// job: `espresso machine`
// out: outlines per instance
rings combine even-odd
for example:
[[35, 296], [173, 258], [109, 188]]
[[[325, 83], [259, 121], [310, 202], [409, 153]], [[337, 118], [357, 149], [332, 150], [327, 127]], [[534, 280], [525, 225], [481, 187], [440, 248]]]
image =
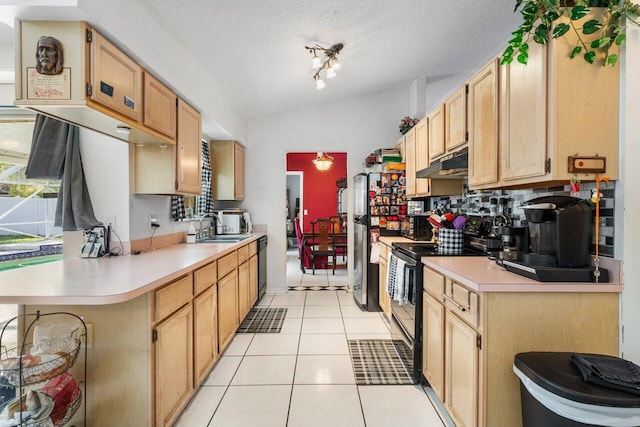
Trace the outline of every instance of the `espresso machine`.
[[[504, 267], [510, 271], [542, 282], [595, 282], [594, 268], [591, 264], [591, 253], [595, 206], [589, 200], [566, 196], [546, 196], [527, 201], [522, 206], [528, 226], [528, 244], [517, 260], [503, 260]], [[608, 282], [608, 272], [601, 268], [599, 282]]]

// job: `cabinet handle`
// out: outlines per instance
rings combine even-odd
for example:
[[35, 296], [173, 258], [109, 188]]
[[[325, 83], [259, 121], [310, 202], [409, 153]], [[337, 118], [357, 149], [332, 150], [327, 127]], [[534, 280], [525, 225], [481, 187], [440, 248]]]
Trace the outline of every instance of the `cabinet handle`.
[[458, 303], [452, 298], [445, 294], [443, 294], [444, 299], [450, 302], [460, 310], [464, 312], [467, 310], [465, 307]]

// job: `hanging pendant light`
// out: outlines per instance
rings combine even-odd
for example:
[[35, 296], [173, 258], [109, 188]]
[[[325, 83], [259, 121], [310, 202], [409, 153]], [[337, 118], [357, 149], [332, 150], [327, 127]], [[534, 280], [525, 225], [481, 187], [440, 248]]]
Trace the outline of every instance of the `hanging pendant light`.
[[312, 161], [318, 170], [322, 171], [326, 171], [330, 168], [334, 161], [333, 157], [324, 152], [317, 152], [317, 157], [314, 159]]

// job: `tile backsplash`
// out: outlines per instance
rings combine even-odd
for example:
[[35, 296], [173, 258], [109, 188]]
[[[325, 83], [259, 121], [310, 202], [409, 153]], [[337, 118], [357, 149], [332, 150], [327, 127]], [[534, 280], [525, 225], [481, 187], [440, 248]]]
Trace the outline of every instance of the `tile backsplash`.
[[[469, 214], [488, 209], [492, 215], [506, 214], [511, 218], [515, 225], [520, 225], [525, 219], [523, 209], [519, 208], [524, 202], [534, 198], [551, 195], [564, 195], [577, 197], [589, 200], [595, 187], [595, 182], [585, 182], [580, 184], [580, 191], [572, 194], [569, 185], [531, 189], [469, 191], [465, 181], [465, 193], [461, 196], [433, 197], [429, 198], [425, 209], [435, 209], [439, 207]], [[600, 255], [614, 257], [614, 236], [615, 182], [611, 180], [610, 184], [601, 183], [600, 216], [600, 228], [599, 251]]]

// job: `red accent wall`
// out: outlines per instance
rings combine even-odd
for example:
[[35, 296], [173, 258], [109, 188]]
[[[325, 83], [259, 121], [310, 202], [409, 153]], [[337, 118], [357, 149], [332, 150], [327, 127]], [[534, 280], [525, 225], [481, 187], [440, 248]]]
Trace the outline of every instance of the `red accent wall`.
[[303, 183], [302, 194], [304, 206], [302, 208], [308, 210], [308, 215], [302, 215], [302, 232], [311, 231], [311, 222], [317, 218], [324, 218], [337, 215], [337, 190], [336, 181], [347, 176], [347, 153], [340, 153], [326, 152], [334, 158], [334, 164], [326, 171], [319, 171], [311, 161], [317, 156], [317, 152], [311, 153], [287, 153], [287, 172], [303, 172]]

